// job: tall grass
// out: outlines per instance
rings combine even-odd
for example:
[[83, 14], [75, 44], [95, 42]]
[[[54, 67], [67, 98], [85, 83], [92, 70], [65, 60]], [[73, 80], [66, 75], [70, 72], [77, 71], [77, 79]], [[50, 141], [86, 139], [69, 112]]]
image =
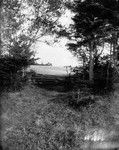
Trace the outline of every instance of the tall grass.
[[113, 121], [113, 118], [108, 111], [110, 105], [107, 105], [107, 99], [105, 99], [105, 104], [96, 103], [92, 103], [80, 108], [80, 110], [77, 110], [66, 102], [72, 99], [65, 93], [64, 95], [54, 91], [49, 91], [31, 86], [26, 86], [22, 91], [16, 92], [8, 92], [3, 94], [2, 97], [2, 143], [4, 149], [11, 150], [80, 150], [82, 145], [84, 141], [83, 140], [86, 130], [91, 127], [94, 126], [102, 127], [110, 125]]

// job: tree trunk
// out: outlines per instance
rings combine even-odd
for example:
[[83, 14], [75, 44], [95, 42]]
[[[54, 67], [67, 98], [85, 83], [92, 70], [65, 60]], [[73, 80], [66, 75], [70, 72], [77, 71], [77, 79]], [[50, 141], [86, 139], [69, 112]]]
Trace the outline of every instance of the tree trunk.
[[[2, 46], [1, 48], [2, 44], [2, 42], [1, 35], [2, 37], [1, 31], [2, 33], [1, 25], [2, 27], [2, 22], [0, 18], [0, 56], [1, 56], [2, 52]], [[0, 3], [0, 17], [1, 19], [2, 17], [2, 11], [1, 13], [2, 9], [2, 0]]]
[[85, 70], [84, 72], [85, 66], [85, 60], [83, 58], [83, 81], [85, 78]]
[[117, 60], [117, 51], [118, 39], [117, 34], [116, 33], [113, 37], [113, 62], [116, 66]]
[[90, 58], [89, 67], [89, 80], [92, 84], [94, 81], [94, 52], [93, 47], [94, 49], [93, 42], [90, 42], [89, 46], [90, 50], [90, 54], [89, 58], [90, 56], [89, 60]]

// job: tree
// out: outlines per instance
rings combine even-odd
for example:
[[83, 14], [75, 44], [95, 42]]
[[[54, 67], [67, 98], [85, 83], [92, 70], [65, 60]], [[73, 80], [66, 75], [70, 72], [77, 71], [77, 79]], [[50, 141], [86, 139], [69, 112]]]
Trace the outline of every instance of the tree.
[[42, 37], [51, 33], [51, 31], [54, 27], [57, 21], [61, 15], [62, 11], [61, 12], [63, 3], [61, 0], [56, 1], [52, 0], [47, 1], [47, 0], [42, 1], [42, 0], [19, 0], [5, 0], [3, 1], [2, 12], [2, 16], [4, 16], [2, 26], [2, 40], [4, 39], [3, 43], [7, 45], [9, 45], [13, 44], [13, 41], [18, 41], [19, 39], [19, 37], [24, 36], [25, 42], [25, 44], [29, 45], [29, 47], [35, 42]]
[[[74, 42], [68, 44], [70, 50], [74, 51], [74, 52], [79, 54], [84, 57], [84, 55], [82, 52], [82, 48], [87, 51], [88, 49], [89, 55], [89, 79], [92, 83], [94, 79], [94, 58], [98, 47], [102, 47], [104, 44], [105, 40], [110, 38], [110, 36], [117, 35], [119, 22], [119, 2], [115, 0], [106, 0], [102, 1], [98, 0], [87, 0], [81, 1], [83, 0], [77, 0], [72, 3], [69, 8], [73, 11], [74, 15], [73, 19], [74, 23], [71, 27], [72, 28], [69, 34], [68, 35], [71, 40], [73, 39]], [[72, 32], [73, 30], [73, 34]]]
[[34, 57], [35, 53], [34, 52], [31, 48], [32, 45], [42, 37], [47, 35], [50, 34], [57, 21], [61, 14], [62, 6], [62, 1], [60, 0], [56, 1], [52, 0], [22, 0], [3, 0], [1, 11], [2, 20], [1, 27], [1, 39], [2, 47], [0, 51], [0, 57], [2, 65], [0, 65], [1, 73], [3, 70], [3, 74], [7, 71], [3, 68], [9, 68], [14, 72], [9, 71], [10, 74], [16, 73], [20, 70], [29, 65], [35, 61]]
[[[7, 53], [8, 54], [13, 56], [13, 52], [15, 57], [15, 51], [17, 56], [18, 52], [18, 48], [19, 49], [19, 53], [22, 53], [22, 55], [26, 55], [26, 51], [22, 49], [27, 49], [27, 54], [30, 60], [31, 54], [33, 57], [34, 52], [31, 52], [31, 46], [37, 41], [44, 36], [45, 36], [52, 33], [51, 32], [57, 22], [57, 21], [61, 15], [63, 10], [63, 2], [60, 0], [56, 1], [52, 0], [34, 0], [3, 0], [2, 11], [1, 11], [3, 18], [3, 20], [1, 28], [2, 33], [1, 37], [3, 48], [2, 46], [1, 54], [3, 55]], [[29, 55], [28, 53], [29, 50]]]

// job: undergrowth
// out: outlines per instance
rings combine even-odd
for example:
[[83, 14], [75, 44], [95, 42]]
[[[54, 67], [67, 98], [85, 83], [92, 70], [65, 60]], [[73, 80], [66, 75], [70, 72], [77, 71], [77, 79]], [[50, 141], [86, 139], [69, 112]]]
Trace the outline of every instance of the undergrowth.
[[108, 126], [114, 122], [113, 113], [109, 112], [110, 107], [110, 103], [107, 98], [100, 97], [99, 101], [87, 105], [82, 107], [78, 110], [73, 107], [67, 103], [72, 98], [66, 93], [60, 93], [53, 91], [48, 91], [44, 89], [37, 88], [34, 86], [26, 86], [22, 91], [16, 92], [8, 92], [3, 94], [1, 99], [2, 111], [2, 145], [5, 150], [64, 150], [80, 150], [83, 143], [83, 138], [87, 129], [93, 126], [104, 127]]

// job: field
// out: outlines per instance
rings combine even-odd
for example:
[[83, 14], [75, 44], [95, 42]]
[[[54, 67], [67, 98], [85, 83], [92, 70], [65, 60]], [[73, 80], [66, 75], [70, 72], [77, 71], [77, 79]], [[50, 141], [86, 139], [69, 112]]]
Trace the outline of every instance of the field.
[[[52, 90], [52, 88], [56, 88], [60, 87], [59, 88], [62, 92], [62, 87], [64, 91], [64, 89], [69, 84], [69, 71], [67, 72], [65, 67], [61, 67], [49, 66], [41, 66], [34, 65], [30, 66], [27, 70], [28, 73], [31, 70], [35, 72], [35, 75], [33, 72], [32, 78], [32, 82], [36, 85], [40, 85], [41, 88], [41, 85], [47, 87], [48, 89], [49, 85]], [[70, 74], [73, 75], [73, 74], [74, 73]], [[62, 86], [65, 85], [65, 87]], [[56, 86], [58, 87], [55, 87]]]
[[64, 76], [68, 76], [67, 72], [65, 67], [61, 67], [49, 66], [45, 66], [31, 65], [28, 69], [28, 70], [32, 69], [33, 70], [38, 74], [49, 75], [53, 75]]
[[31, 85], [26, 85], [21, 91], [17, 92], [7, 92], [2, 94], [1, 99], [1, 119], [2, 125], [1, 134], [2, 132], [1, 140], [4, 150], [80, 150], [83, 143], [83, 139], [86, 131], [93, 126], [102, 127], [107, 127], [111, 125], [119, 123], [119, 119], [117, 119], [119, 116], [119, 104], [118, 99], [119, 95], [117, 91], [112, 97], [98, 97], [96, 102], [89, 105], [81, 106], [79, 105], [80, 109], [75, 109], [70, 102], [73, 97], [73, 92], [68, 93], [58, 92], [56, 89], [51, 91]]

